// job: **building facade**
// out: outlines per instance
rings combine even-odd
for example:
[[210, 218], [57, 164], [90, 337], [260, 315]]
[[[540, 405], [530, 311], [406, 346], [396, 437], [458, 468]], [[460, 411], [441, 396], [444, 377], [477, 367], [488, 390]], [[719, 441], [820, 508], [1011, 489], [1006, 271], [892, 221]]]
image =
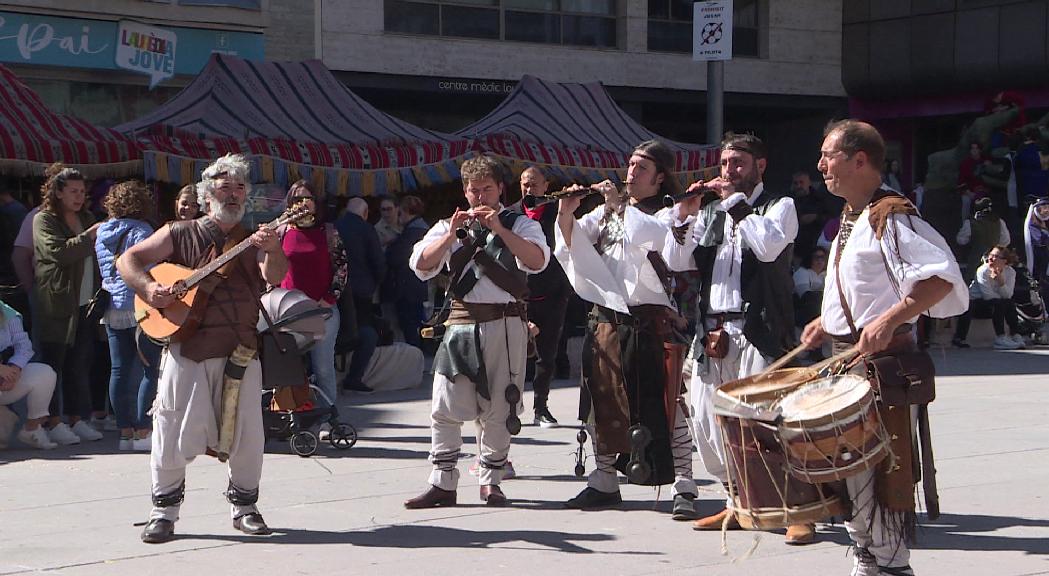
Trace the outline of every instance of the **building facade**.
[[925, 180], [930, 153], [956, 146], [965, 126], [994, 106], [989, 102], [1003, 91], [1024, 104], [1028, 121], [1036, 121], [1049, 110], [1049, 0], [845, 0], [843, 7], [843, 43], [842, 78], [849, 95], [852, 114], [874, 121], [888, 135], [891, 154], [902, 162], [905, 186]]
[[[525, 73], [560, 82], [601, 82], [629, 115], [665, 137], [691, 142], [705, 141], [706, 64], [691, 61], [693, 3], [682, 0], [89, 0], [73, 3], [56, 0], [0, 0], [0, 62], [14, 69], [56, 111], [73, 114], [102, 125], [116, 125], [141, 115], [169, 99], [201, 69], [212, 51], [220, 50], [246, 57], [273, 60], [321, 59], [346, 85], [383, 111], [430, 129], [454, 132], [492, 111]], [[769, 180], [785, 188], [793, 169], [814, 169], [823, 124], [847, 110], [841, 71], [842, 5], [836, 0], [734, 0], [733, 59], [725, 64], [725, 129], [758, 133], [770, 143]]]
[[[349, 86], [384, 111], [429, 128], [454, 131], [492, 111], [524, 73], [559, 82], [601, 82], [628, 113], [649, 128], [669, 138], [693, 142], [705, 141], [706, 64], [691, 61], [693, 2], [670, 0], [321, 0], [313, 4], [318, 25], [316, 55]], [[846, 111], [841, 77], [841, 3], [835, 0], [734, 0], [733, 59], [725, 64], [725, 130], [753, 131], [771, 143], [769, 179], [785, 187], [791, 171], [802, 168], [814, 171], [823, 124]]]

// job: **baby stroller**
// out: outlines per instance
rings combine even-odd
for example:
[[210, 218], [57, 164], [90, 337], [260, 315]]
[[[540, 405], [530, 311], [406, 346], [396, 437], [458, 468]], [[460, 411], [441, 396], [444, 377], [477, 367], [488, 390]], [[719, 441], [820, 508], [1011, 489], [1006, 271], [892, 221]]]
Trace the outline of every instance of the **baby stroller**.
[[[325, 321], [331, 314], [330, 309], [321, 306], [300, 291], [275, 288], [262, 296], [262, 304], [267, 314], [261, 314], [257, 327], [262, 339], [263, 407], [263, 422], [266, 440], [288, 440], [292, 451], [302, 457], [309, 457], [317, 451], [319, 440], [315, 430], [325, 421], [331, 427], [329, 441], [334, 448], [342, 450], [351, 448], [357, 441], [357, 430], [350, 424], [339, 421], [338, 410], [333, 400], [312, 383], [304, 357], [314, 344], [322, 340], [325, 334]], [[323, 399], [326, 407], [317, 406], [311, 396], [311, 391], [315, 398]]]
[[1039, 284], [1021, 263], [1013, 267], [1016, 272], [1016, 277], [1014, 291], [1012, 299], [1015, 305], [1021, 334], [1033, 338], [1036, 344], [1049, 344], [1049, 335], [1046, 330], [1046, 310], [1045, 305], [1040, 295]]

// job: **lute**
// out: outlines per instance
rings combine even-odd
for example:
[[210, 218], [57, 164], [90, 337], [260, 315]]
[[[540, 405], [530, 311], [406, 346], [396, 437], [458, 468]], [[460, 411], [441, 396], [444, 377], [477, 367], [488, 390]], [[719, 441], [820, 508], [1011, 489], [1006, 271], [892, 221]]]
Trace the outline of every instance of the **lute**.
[[[135, 294], [135, 317], [144, 332], [151, 338], [176, 342], [183, 340], [190, 336], [200, 324], [210, 294], [222, 278], [217, 272], [252, 245], [249, 236], [202, 267], [195, 270], [168, 262], [161, 262], [149, 270], [154, 280], [164, 286], [169, 286], [176, 298], [170, 305], [157, 309]], [[274, 230], [284, 225], [301, 219], [310, 213], [303, 202], [289, 208], [277, 218], [263, 225], [265, 229]]]

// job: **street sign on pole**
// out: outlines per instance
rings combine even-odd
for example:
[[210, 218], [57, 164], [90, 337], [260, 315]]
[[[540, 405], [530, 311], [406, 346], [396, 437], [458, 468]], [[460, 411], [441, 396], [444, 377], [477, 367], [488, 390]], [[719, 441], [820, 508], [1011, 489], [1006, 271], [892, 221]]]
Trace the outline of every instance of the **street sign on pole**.
[[717, 61], [730, 60], [732, 55], [733, 0], [706, 0], [693, 3], [693, 61]]

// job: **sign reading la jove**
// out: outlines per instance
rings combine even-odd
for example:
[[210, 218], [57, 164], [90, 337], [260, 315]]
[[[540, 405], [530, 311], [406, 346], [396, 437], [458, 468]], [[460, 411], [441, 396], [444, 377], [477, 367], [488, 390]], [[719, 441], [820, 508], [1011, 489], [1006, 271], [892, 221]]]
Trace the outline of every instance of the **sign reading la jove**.
[[693, 61], [704, 61], [730, 60], [732, 56], [732, 27], [733, 7], [732, 0], [709, 0], [693, 3]]
[[118, 67], [150, 76], [150, 88], [154, 87], [160, 82], [175, 75], [175, 66], [177, 37], [174, 31], [125, 20], [119, 23], [115, 62]]

